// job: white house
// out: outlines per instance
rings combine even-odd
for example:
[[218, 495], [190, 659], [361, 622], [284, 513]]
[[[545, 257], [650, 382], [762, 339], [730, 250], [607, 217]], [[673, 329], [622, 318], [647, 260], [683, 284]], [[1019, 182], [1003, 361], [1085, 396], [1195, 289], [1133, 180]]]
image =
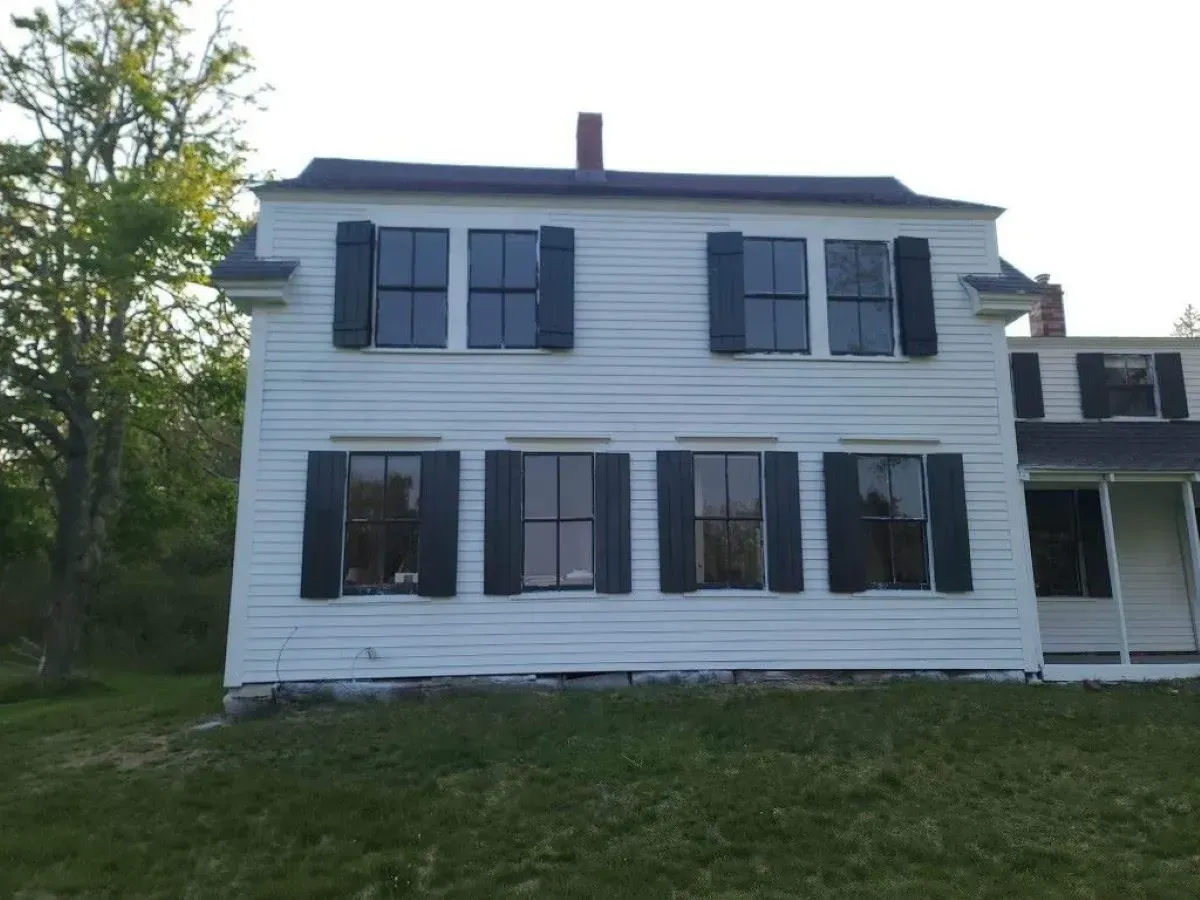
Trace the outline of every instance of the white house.
[[[1056, 643], [1072, 627], [1035, 596], [1021, 478], [1039, 466], [1019, 467], [1005, 324], [1028, 311], [1043, 288], [1001, 263], [996, 238], [997, 207], [919, 195], [892, 178], [792, 178], [629, 173], [603, 169], [599, 116], [580, 116], [575, 170], [513, 169], [316, 159], [297, 177], [261, 185], [257, 226], [214, 271], [214, 281], [253, 316], [226, 685], [444, 676], [772, 670], [942, 669], [1039, 675], [1047, 652], [1108, 651], [1112, 645]], [[1046, 412], [1071, 402], [1051, 388], [1052, 361], [1044, 355]], [[1172, 472], [1176, 499], [1186, 473]]]

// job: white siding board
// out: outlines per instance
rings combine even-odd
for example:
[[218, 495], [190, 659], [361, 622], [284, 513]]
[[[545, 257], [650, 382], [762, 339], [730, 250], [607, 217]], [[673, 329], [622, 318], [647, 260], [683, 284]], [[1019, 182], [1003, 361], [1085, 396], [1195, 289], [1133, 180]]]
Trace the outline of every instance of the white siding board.
[[[277, 256], [301, 259], [291, 304], [263, 317], [266, 362], [254, 498], [253, 564], [245, 586], [243, 682], [295, 679], [667, 668], [1024, 668], [1008, 495], [1016, 473], [1005, 464], [999, 417], [1011, 401], [1000, 397], [995, 375], [999, 325], [973, 317], [958, 276], [993, 269], [994, 223], [921, 217], [795, 215], [723, 206], [716, 212], [641, 205], [575, 207], [555, 202], [467, 203], [457, 200], [435, 204], [272, 202], [270, 245]], [[334, 350], [330, 337], [335, 223], [364, 217], [380, 223], [459, 229], [559, 224], [576, 228], [576, 349], [570, 353], [372, 352]], [[935, 360], [728, 359], [709, 354], [705, 234], [721, 230], [808, 238], [813, 305], [822, 303], [824, 237], [887, 239], [903, 234], [930, 238], [941, 353]], [[383, 431], [440, 436], [439, 448], [462, 450], [458, 597], [442, 600], [371, 598], [313, 601], [298, 598], [306, 452], [331, 447], [330, 437]], [[505, 437], [540, 432], [609, 436], [604, 450], [631, 453], [633, 592], [629, 597], [530, 594], [514, 599], [483, 597], [483, 452], [506, 446]], [[684, 597], [659, 594], [654, 451], [676, 447], [680, 435], [777, 438], [771, 446], [800, 453], [806, 592], [788, 597], [762, 592], [702, 592]], [[828, 594], [821, 453], [846, 449], [841, 438], [936, 440], [929, 450], [964, 453], [976, 591], [966, 595], [873, 592], [851, 598]], [[451, 304], [465, 299], [465, 272], [451, 272]]]

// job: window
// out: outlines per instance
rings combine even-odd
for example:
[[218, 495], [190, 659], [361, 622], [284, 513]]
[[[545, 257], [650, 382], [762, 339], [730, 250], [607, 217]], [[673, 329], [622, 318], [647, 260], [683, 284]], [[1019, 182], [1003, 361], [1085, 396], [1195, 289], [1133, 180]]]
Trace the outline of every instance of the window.
[[714, 588], [763, 588], [762, 489], [759, 454], [730, 454], [695, 454], [694, 461], [696, 556], [697, 582], [700, 587]]
[[376, 345], [383, 347], [445, 347], [447, 339], [447, 300], [448, 232], [444, 230], [380, 228], [378, 233], [377, 274]]
[[421, 454], [350, 453], [345, 528], [344, 593], [413, 593], [417, 588]]
[[826, 241], [825, 246], [827, 283], [829, 302], [829, 335], [831, 353], [838, 355], [892, 355], [894, 351], [891, 268], [887, 244], [883, 242], [845, 241]]
[[875, 588], [904, 589], [926, 589], [930, 587], [927, 561], [926, 514], [923, 459], [915, 456], [859, 456], [858, 474], [862, 516], [867, 545], [866, 578], [868, 585]]
[[1110, 416], [1120, 416], [1153, 417], [1157, 415], [1153, 370], [1149, 356], [1136, 354], [1104, 354], [1105, 380], [1108, 391]]
[[468, 346], [474, 348], [533, 348], [537, 346], [537, 289], [538, 269], [537, 246], [538, 236], [535, 232], [497, 231], [471, 231], [469, 235], [469, 256]]
[[[1034, 572], [1035, 595], [1045, 597], [1086, 597], [1090, 595], [1088, 588], [1087, 555], [1085, 551], [1081, 513], [1080, 496], [1083, 490], [1028, 490], [1025, 495]], [[1092, 489], [1087, 492], [1095, 496], [1097, 491]], [[1098, 500], [1091, 505], [1098, 506]]]
[[530, 589], [572, 589], [591, 588], [594, 584], [594, 551], [593, 456], [589, 454], [527, 454], [523, 457], [524, 473], [524, 563], [523, 586]]
[[743, 245], [746, 329], [746, 349], [752, 351], [809, 352], [806, 246], [804, 239], [745, 238]]

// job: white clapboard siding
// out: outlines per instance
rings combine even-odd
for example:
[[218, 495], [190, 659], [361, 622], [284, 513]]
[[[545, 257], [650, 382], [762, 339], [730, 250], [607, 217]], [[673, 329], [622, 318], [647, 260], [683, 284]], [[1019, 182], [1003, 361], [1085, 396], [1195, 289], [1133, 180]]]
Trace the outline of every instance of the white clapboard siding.
[[1010, 349], [1015, 352], [1038, 352], [1046, 421], [1083, 421], [1075, 355], [1085, 352], [1152, 354], [1160, 352], [1180, 352], [1191, 420], [1200, 417], [1200, 340], [1187, 340], [1160, 338], [1009, 338]]
[[[447, 197], [444, 202], [270, 201], [262, 216], [264, 253], [301, 260], [289, 306], [255, 317], [265, 357], [256, 477], [250, 485], [253, 528], [247, 577], [233, 606], [229, 683], [430, 675], [724, 668], [880, 668], [1023, 669], [1036, 665], [1021, 632], [1009, 502], [1016, 476], [1011, 450], [1004, 447], [999, 415], [1011, 407], [996, 380], [1001, 325], [973, 317], [959, 275], [996, 269], [994, 223], [928, 216], [906, 219], [781, 213], [778, 207], [590, 204], [573, 206], [553, 200], [474, 203]], [[567, 353], [335, 351], [330, 337], [335, 224], [348, 219], [451, 229], [451, 306], [464, 298], [466, 229], [564, 224], [576, 230], [576, 349]], [[724, 358], [709, 353], [705, 234], [730, 228], [754, 235], [808, 237], [813, 307], [823, 304], [822, 237], [890, 239], [901, 234], [930, 238], [941, 353], [931, 360]], [[298, 598], [307, 450], [357, 446], [348, 437], [381, 433], [438, 437], [437, 448], [462, 450], [458, 596], [448, 599], [361, 597], [315, 602]], [[508, 446], [506, 436], [608, 437], [602, 449], [632, 453], [633, 594], [619, 597], [572, 593], [500, 598], [483, 596], [483, 451]], [[658, 591], [655, 450], [679, 448], [679, 436], [760, 439], [750, 448], [798, 450], [800, 457], [806, 592], [797, 595], [727, 590], [666, 597]], [[873, 592], [853, 597], [830, 595], [827, 585], [821, 455], [855, 438], [940, 442], [915, 447], [964, 454], [975, 584], [974, 593]]]
[[[1117, 484], [1111, 487], [1115, 537], [1130, 651], [1137, 652], [1193, 651], [1197, 649], [1185, 572], [1186, 554], [1178, 484]], [[1090, 599], [1039, 599], [1038, 606], [1044, 652], [1116, 651], [1121, 647], [1115, 601], [1107, 598]]]

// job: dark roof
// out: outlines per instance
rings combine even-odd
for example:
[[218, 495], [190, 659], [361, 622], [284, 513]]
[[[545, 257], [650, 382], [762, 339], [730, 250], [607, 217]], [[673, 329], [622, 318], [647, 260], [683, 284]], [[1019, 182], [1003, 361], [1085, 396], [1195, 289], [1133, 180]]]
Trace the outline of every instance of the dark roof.
[[999, 275], [989, 274], [975, 274], [963, 276], [964, 280], [978, 291], [990, 294], [1010, 294], [1021, 295], [1041, 293], [1043, 287], [1039, 283], [1025, 275], [1005, 260], [1001, 258], [1000, 263], [1001, 272]]
[[1069, 469], [1091, 471], [1157, 471], [1200, 472], [1200, 422], [1050, 422], [1020, 421], [1015, 424], [1020, 466], [1036, 469]]
[[245, 231], [224, 259], [213, 266], [212, 277], [214, 281], [234, 281], [275, 280], [288, 278], [298, 265], [296, 260], [275, 260], [259, 259], [256, 254], [256, 224]]
[[683, 174], [606, 171], [598, 177], [586, 177], [571, 169], [522, 168], [423, 164], [325, 158], [313, 159], [298, 177], [262, 184], [257, 191], [288, 190], [378, 192], [423, 192], [477, 194], [516, 194], [615, 197], [683, 198], [803, 202], [819, 204], [970, 210], [998, 213], [1002, 209], [986, 205], [917, 194], [893, 177], [841, 177]]

